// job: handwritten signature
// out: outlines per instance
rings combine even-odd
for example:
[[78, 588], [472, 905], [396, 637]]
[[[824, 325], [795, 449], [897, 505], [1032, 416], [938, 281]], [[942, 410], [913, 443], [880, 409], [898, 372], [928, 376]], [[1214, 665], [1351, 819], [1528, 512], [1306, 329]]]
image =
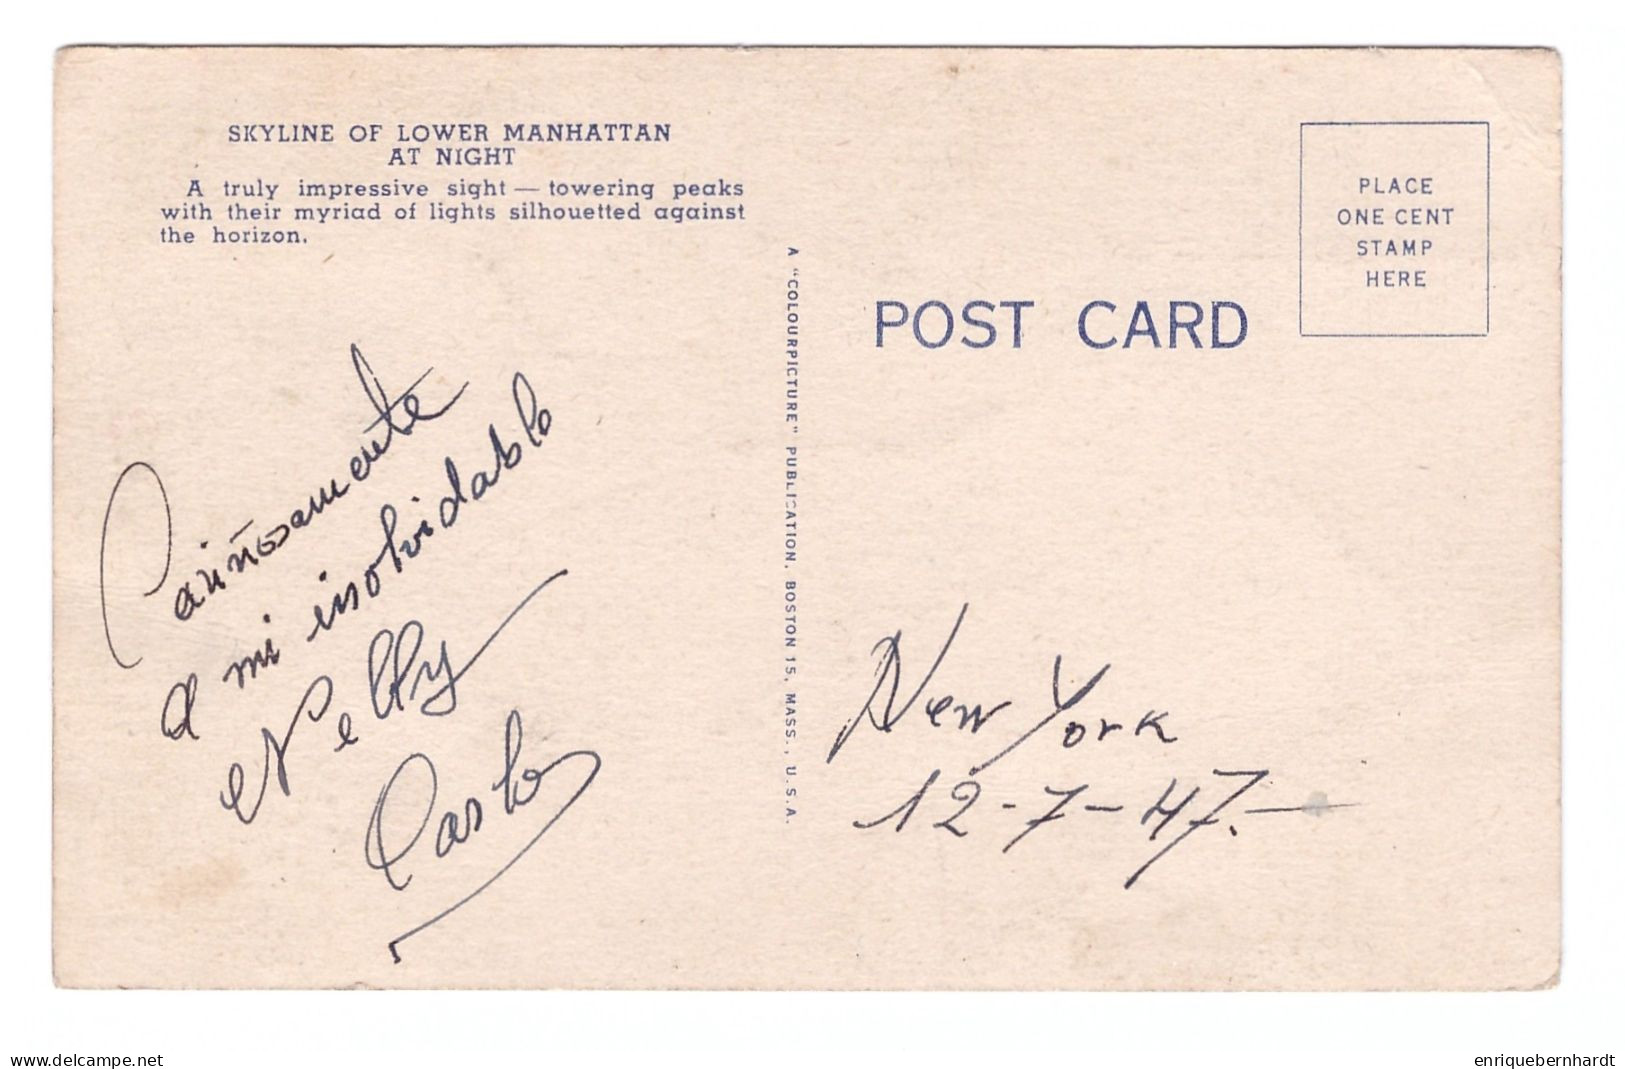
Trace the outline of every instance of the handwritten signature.
[[[293, 538], [351, 496], [399, 442], [421, 434], [460, 404], [471, 385], [465, 381], [441, 401], [426, 400], [423, 388], [432, 366], [399, 392], [388, 388], [358, 345], [350, 346], [350, 367], [370, 413], [361, 444], [343, 465], [349, 477], [328, 477], [301, 503], [268, 527], [250, 518], [225, 540], [224, 557], [172, 580], [177, 538], [169, 490], [154, 464], [140, 459], [127, 465], [115, 480], [104, 511], [99, 561], [101, 622], [108, 653], [120, 670], [135, 670], [146, 661], [137, 629], [114, 622], [125, 618], [124, 607], [109, 604], [109, 564], [124, 574], [147, 566], [158, 578], [138, 594], [149, 599], [172, 587], [171, 615], [183, 625], [248, 575], [261, 571]], [[259, 757], [229, 762], [218, 803], [244, 826], [256, 825], [271, 794], [293, 798], [296, 768], [303, 774], [312, 731], [329, 730], [330, 752], [339, 754], [363, 742], [367, 708], [375, 726], [407, 712], [427, 717], [448, 717], [459, 708], [461, 685], [510, 624], [568, 572], [560, 568], [526, 591], [466, 658], [453, 656], [450, 639], [434, 638], [420, 618], [376, 630], [366, 647], [364, 712], [357, 716], [332, 672], [314, 674], [293, 707], [258, 727]], [[385, 594], [384, 576], [402, 576], [435, 535], [450, 531], [547, 440], [554, 420], [524, 372], [513, 373], [508, 390], [520, 433], [508, 436], [491, 420], [484, 431], [490, 460], [468, 470], [445, 454], [437, 500], [420, 515], [403, 521], [404, 506], [387, 500], [377, 507], [378, 546], [335, 593], [313, 602], [307, 644], [329, 632], [345, 617]], [[537, 767], [522, 758], [523, 718], [515, 707], [505, 720], [504, 767], [491, 786], [508, 817], [527, 807], [546, 812], [545, 822], [521, 849], [476, 888], [386, 945], [394, 961], [400, 962], [399, 945], [474, 900], [513, 867], [579, 799], [596, 777], [603, 761], [594, 749], [573, 749]], [[406, 889], [417, 847], [438, 805], [438, 770], [429, 755], [415, 750], [404, 758], [378, 795], [368, 819], [364, 860], [395, 890]], [[170, 742], [198, 743], [198, 721], [207, 707], [199, 672], [192, 669], [167, 688], [159, 715], [159, 731]], [[433, 842], [436, 859], [470, 840], [484, 825], [485, 805], [469, 794], [459, 808], [441, 813]], [[216, 676], [221, 684], [241, 691], [283, 663], [284, 651], [270, 634], [246, 656], [231, 659]], [[423, 807], [418, 833], [399, 843], [386, 841], [385, 833], [413, 803]], [[157, 524], [121, 526], [114, 519], [144, 509], [163, 522], [161, 543], [135, 535]], [[574, 791], [556, 807], [535, 801], [549, 776], [569, 781]], [[427, 779], [428, 793], [412, 795], [407, 783]]]

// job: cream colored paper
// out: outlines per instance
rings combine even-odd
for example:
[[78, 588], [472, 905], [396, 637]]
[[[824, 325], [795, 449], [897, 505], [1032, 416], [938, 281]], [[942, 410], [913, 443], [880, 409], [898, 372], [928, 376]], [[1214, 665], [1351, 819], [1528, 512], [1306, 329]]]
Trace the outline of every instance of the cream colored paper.
[[73, 49], [58, 56], [56, 157], [54, 922], [57, 980], [67, 986], [303, 986], [981, 988], [1526, 988], [1555, 983], [1559, 957], [1559, 60], [1545, 50]]

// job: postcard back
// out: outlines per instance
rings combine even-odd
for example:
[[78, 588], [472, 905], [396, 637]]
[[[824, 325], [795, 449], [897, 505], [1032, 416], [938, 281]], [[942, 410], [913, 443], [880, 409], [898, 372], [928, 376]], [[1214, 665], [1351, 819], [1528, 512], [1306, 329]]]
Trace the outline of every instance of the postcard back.
[[54, 940], [57, 982], [73, 987], [1532, 988], [1556, 982], [1559, 958], [1560, 62], [1543, 50], [84, 49], [60, 52], [55, 83]]

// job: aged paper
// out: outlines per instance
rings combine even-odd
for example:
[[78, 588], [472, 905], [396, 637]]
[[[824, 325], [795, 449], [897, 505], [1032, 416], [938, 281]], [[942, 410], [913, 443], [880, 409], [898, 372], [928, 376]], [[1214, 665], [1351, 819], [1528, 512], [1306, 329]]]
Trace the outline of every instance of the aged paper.
[[85, 49], [59, 53], [56, 88], [54, 940], [58, 983], [74, 987], [1529, 988], [1556, 982], [1560, 953], [1559, 834], [1560, 61], [1538, 50]]

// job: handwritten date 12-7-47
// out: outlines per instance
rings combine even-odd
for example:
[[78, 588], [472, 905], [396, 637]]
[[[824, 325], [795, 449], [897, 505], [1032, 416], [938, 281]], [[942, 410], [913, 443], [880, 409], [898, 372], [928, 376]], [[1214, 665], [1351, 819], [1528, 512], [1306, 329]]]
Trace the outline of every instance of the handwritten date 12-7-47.
[[[1244, 816], [1289, 813], [1320, 814], [1359, 803], [1330, 803], [1322, 794], [1299, 806], [1246, 805], [1242, 800], [1271, 777], [1269, 769], [1211, 769], [1212, 781], [1182, 788], [1176, 775], [1158, 793], [1156, 785], [1130, 796], [1103, 796], [1087, 782], [1040, 785], [1030, 806], [1004, 799], [990, 818], [977, 808], [984, 795], [983, 775], [991, 768], [1047, 731], [1062, 749], [1073, 749], [1092, 736], [1102, 742], [1121, 731], [1127, 738], [1142, 738], [1159, 748], [1180, 742], [1167, 722], [1169, 712], [1149, 710], [1134, 725], [1105, 716], [1085, 718], [1075, 713], [1054, 729], [1056, 722], [1081, 704], [1106, 677], [1112, 665], [1104, 664], [1079, 687], [1063, 697], [1061, 655], [1053, 657], [1049, 705], [1042, 715], [957, 779], [944, 779], [942, 767], [930, 770], [916, 790], [885, 814], [852, 820], [853, 827], [864, 830], [889, 827], [900, 834], [914, 822], [917, 814], [932, 828], [962, 840], [984, 827], [1002, 842], [1001, 853], [1008, 853], [1047, 825], [1075, 814], [1120, 824], [1132, 819], [1156, 848], [1124, 881], [1124, 889], [1134, 888], [1150, 868], [1202, 829], [1224, 825], [1232, 837], [1239, 835], [1235, 821]], [[839, 730], [825, 760], [831, 764], [866, 722], [879, 734], [891, 735], [915, 708], [929, 728], [955, 727], [971, 736], [1013, 715], [1014, 701], [964, 697], [932, 685], [960, 633], [970, 608], [965, 604], [919, 682], [906, 691], [903, 682], [903, 633], [900, 629], [876, 642], [871, 651], [876, 658], [875, 681], [859, 712]]]

